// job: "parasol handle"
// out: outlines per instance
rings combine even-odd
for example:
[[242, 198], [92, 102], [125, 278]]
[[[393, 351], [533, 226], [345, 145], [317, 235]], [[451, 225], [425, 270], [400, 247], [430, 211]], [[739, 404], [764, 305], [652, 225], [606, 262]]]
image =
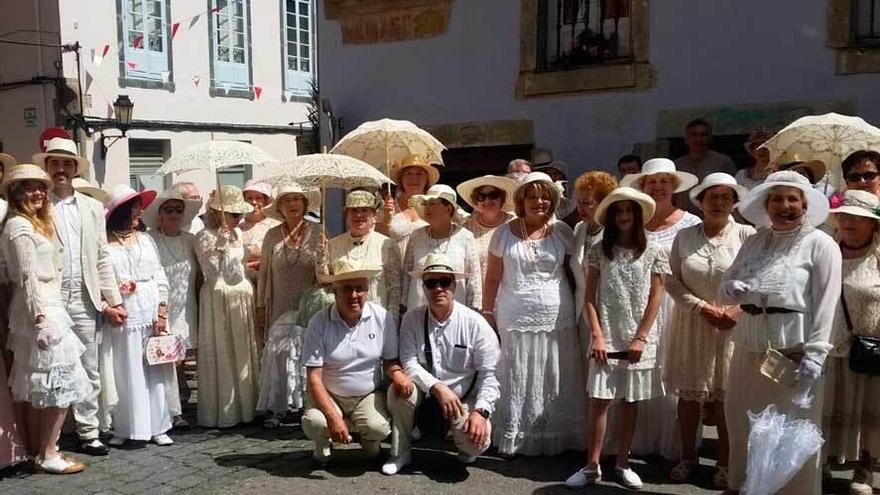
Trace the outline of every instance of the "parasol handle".
[[321, 221], [322, 237], [326, 240], [326, 221], [325, 217], [326, 205], [326, 200], [324, 180], [323, 182], [322, 180], [320, 189], [321, 199], [321, 210], [320, 208]]

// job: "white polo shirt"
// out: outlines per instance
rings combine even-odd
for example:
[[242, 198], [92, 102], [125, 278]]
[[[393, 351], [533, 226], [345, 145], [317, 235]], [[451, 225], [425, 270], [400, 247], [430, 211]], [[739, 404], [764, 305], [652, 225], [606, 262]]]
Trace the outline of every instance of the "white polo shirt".
[[366, 395], [375, 391], [381, 383], [382, 379], [381, 361], [398, 359], [398, 349], [397, 329], [392, 316], [383, 307], [371, 302], [366, 302], [360, 319], [352, 329], [340, 317], [335, 304], [312, 317], [307, 328], [304, 347], [305, 364], [307, 368], [322, 367], [323, 385], [331, 394], [341, 397], [352, 397]]

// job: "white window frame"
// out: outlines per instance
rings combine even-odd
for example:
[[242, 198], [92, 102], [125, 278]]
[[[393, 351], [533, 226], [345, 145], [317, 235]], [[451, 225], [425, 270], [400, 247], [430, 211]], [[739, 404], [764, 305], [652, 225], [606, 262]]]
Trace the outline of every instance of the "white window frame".
[[[311, 82], [314, 78], [315, 70], [316, 45], [315, 28], [315, 16], [316, 2], [312, 0], [280, 0], [282, 48], [282, 69], [284, 76], [284, 90], [294, 96], [309, 97], [311, 93]], [[307, 41], [303, 44], [303, 35]], [[302, 57], [305, 51], [308, 57]], [[289, 68], [292, 61], [294, 68]], [[291, 32], [295, 33], [291, 40]], [[292, 47], [295, 53], [290, 53]], [[303, 70], [304, 63], [307, 70]], [[294, 9], [290, 10], [291, 3]]]
[[[209, 34], [211, 53], [211, 83], [213, 96], [236, 96], [253, 97], [252, 77], [251, 29], [250, 0], [208, 0], [210, 12]], [[235, 62], [236, 50], [240, 50], [242, 62]], [[237, 46], [236, 40], [241, 37], [241, 46]], [[241, 7], [239, 16], [235, 6]], [[220, 39], [225, 33], [226, 39]], [[241, 22], [238, 26], [239, 17]]]
[[[170, 32], [170, 0], [117, 0], [117, 7], [119, 14], [119, 36], [121, 48], [119, 60], [120, 66], [120, 77], [127, 81], [121, 86], [136, 86], [138, 82], [158, 83], [159, 87], [171, 83], [172, 59], [172, 50]], [[148, 8], [152, 3], [158, 5], [159, 17]], [[152, 50], [156, 42], [161, 43], [161, 50]], [[135, 26], [135, 16], [140, 16], [141, 22]], [[149, 30], [157, 25], [158, 21], [159, 32]], [[139, 36], [140, 40], [137, 47], [134, 46]], [[134, 63], [133, 69], [129, 63]]]

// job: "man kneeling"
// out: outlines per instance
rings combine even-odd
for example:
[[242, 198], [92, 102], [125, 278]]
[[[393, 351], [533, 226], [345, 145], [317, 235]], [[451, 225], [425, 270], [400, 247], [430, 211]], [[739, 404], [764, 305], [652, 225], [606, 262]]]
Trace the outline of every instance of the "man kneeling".
[[399, 365], [397, 330], [392, 315], [380, 306], [365, 300], [370, 277], [377, 275], [381, 270], [356, 270], [344, 261], [340, 261], [329, 279], [333, 284], [335, 303], [325, 310], [320, 311], [310, 320], [305, 338], [304, 353], [309, 395], [302, 421], [302, 428], [306, 436], [316, 443], [312, 457], [323, 466], [330, 459], [332, 442], [347, 444], [352, 441], [348, 425], [360, 434], [360, 442], [367, 455], [376, 456], [380, 451], [380, 443], [391, 431], [384, 390], [379, 389], [382, 382], [382, 362], [393, 383], [391, 388], [410, 393], [414, 387]]
[[[400, 337], [400, 359], [406, 374], [411, 377], [417, 388], [410, 395], [402, 395], [396, 386], [389, 389], [389, 408], [393, 417], [391, 457], [382, 468], [383, 474], [394, 475], [411, 460], [411, 435], [415, 417], [436, 418], [443, 433], [451, 429], [461, 462], [469, 464], [489, 448], [491, 425], [488, 419], [499, 396], [500, 388], [496, 373], [500, 352], [497, 338], [490, 326], [483, 317], [471, 309], [454, 301], [456, 279], [464, 275], [454, 271], [445, 255], [433, 254], [427, 257], [424, 269], [409, 274], [421, 279], [428, 305], [413, 309], [406, 313], [401, 323]], [[436, 409], [439, 414], [431, 415], [428, 408]]]

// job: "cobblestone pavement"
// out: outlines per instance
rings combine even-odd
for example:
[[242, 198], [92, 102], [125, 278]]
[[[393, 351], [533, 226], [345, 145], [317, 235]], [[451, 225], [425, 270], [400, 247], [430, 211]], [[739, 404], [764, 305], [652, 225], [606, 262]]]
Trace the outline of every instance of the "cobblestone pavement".
[[[311, 443], [304, 438], [297, 424], [287, 424], [277, 430], [264, 430], [260, 422], [242, 427], [222, 430], [195, 429], [171, 432], [176, 444], [166, 447], [151, 445], [113, 449], [108, 457], [93, 457], [74, 453], [89, 465], [83, 473], [65, 476], [35, 475], [13, 468], [0, 471], [0, 493], [5, 495], [24, 494], [76, 495], [81, 494], [159, 494], [170, 493], [214, 494], [333, 494], [360, 495], [378, 493], [399, 494], [442, 493], [493, 495], [574, 493], [561, 486], [561, 482], [581, 465], [583, 454], [571, 453], [549, 458], [520, 458], [505, 460], [493, 455], [482, 457], [472, 466], [462, 467], [449, 450], [452, 445], [439, 442], [416, 445], [414, 466], [393, 478], [378, 474], [379, 460], [365, 460], [357, 448], [338, 449], [327, 468], [317, 469], [310, 459]], [[693, 484], [670, 484], [666, 478], [670, 465], [661, 459], [637, 459], [635, 467], [646, 483], [644, 494], [700, 494], [719, 493], [711, 489], [712, 461], [705, 458]], [[615, 494], [628, 492], [613, 483], [602, 483], [588, 493]], [[831, 493], [846, 493], [845, 473], [839, 472]], [[67, 451], [75, 451], [73, 439], [65, 436], [61, 447]], [[606, 465], [605, 473], [613, 472], [612, 465]]]

